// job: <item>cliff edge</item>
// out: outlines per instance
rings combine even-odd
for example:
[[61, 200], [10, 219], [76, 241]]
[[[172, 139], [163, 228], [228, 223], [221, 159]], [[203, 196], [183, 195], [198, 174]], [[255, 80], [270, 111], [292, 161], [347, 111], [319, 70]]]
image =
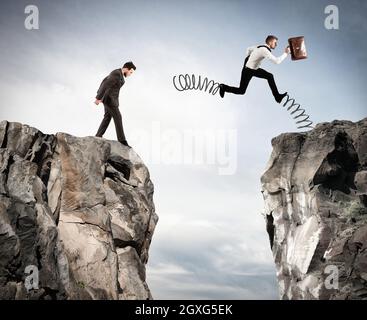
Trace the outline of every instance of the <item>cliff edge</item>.
[[65, 133], [45, 134], [30, 126], [3, 120], [0, 124], [0, 299], [153, 299], [146, 282], [145, 269], [149, 248], [158, 218], [155, 212], [153, 200], [153, 186], [147, 168], [134, 150], [122, 145], [118, 142], [95, 137], [75, 137]]
[[284, 133], [272, 139], [273, 151], [261, 179], [263, 196], [265, 201], [264, 214], [276, 267], [281, 299], [367, 299], [367, 117], [358, 122], [336, 120], [330, 123], [320, 123], [312, 131], [300, 133]]

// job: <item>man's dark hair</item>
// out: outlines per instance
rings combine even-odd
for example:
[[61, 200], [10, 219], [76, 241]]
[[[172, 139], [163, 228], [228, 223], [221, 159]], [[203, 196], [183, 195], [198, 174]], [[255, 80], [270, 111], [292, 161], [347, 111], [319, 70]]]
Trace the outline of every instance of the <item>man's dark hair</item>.
[[268, 42], [274, 39], [278, 40], [278, 38], [276, 36], [272, 35], [268, 35], [265, 41], [265, 43], [269, 43]]
[[123, 66], [123, 68], [127, 68], [128, 70], [132, 69], [136, 70], [136, 66], [132, 63], [134, 62], [128, 61], [130, 62], [126, 62]]

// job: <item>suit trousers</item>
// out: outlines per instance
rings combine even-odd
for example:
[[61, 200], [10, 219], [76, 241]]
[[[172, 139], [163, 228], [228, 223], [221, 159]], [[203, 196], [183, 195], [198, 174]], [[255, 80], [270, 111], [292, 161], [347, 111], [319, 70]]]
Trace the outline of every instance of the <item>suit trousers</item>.
[[119, 110], [119, 107], [115, 106], [111, 106], [105, 103], [104, 104], [104, 111], [105, 109], [104, 117], [96, 134], [96, 137], [102, 137], [111, 121], [111, 118], [113, 118], [115, 125], [117, 137], [118, 141], [121, 142], [126, 141], [125, 135], [124, 133], [121, 114]]
[[226, 85], [223, 86], [225, 92], [228, 92], [236, 94], [245, 94], [246, 91], [249, 83], [252, 77], [256, 77], [265, 79], [267, 80], [270, 87], [273, 95], [276, 100], [280, 95], [277, 88], [273, 75], [265, 70], [260, 68], [256, 69], [252, 69], [245, 67], [243, 67], [241, 75], [240, 86], [238, 87], [233, 87]]

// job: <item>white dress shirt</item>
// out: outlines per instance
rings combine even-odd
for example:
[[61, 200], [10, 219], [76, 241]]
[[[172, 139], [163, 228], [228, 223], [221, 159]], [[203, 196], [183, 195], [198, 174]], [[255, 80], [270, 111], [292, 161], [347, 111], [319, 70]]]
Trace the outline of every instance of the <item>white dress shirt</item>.
[[[276, 57], [266, 48], [265, 47], [257, 48], [257, 46], [252, 46], [248, 48], [247, 49], [247, 56], [250, 55], [250, 56], [245, 66], [251, 69], [258, 69], [263, 59], [266, 58], [276, 64], [280, 64], [287, 56], [287, 54], [285, 51], [281, 56], [277, 57]], [[266, 45], [267, 46], [270, 50], [270, 47]]]

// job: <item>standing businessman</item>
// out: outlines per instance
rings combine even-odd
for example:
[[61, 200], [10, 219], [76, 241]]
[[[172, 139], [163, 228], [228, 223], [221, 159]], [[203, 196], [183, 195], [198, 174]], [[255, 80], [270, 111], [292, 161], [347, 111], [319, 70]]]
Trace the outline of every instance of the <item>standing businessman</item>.
[[277, 42], [278, 38], [273, 35], [269, 35], [265, 41], [266, 44], [262, 45], [249, 47], [247, 50], [247, 54], [242, 71], [240, 83], [240, 87], [232, 87], [224, 84], [220, 84], [219, 91], [221, 97], [223, 98], [225, 93], [226, 92], [244, 95], [249, 83], [252, 77], [262, 78], [267, 80], [272, 92], [276, 102], [280, 103], [283, 98], [287, 95], [287, 92], [280, 94], [278, 90], [272, 74], [263, 69], [259, 68], [262, 60], [266, 58], [276, 64], [280, 64], [287, 56], [290, 51], [289, 47], [286, 47], [284, 53], [280, 57], [276, 57], [271, 53], [271, 49], [273, 49], [277, 46]]
[[108, 76], [104, 78], [97, 92], [96, 100], [94, 102], [97, 106], [101, 101], [104, 105], [104, 111], [105, 109], [104, 117], [96, 134], [96, 137], [102, 137], [106, 130], [112, 118], [113, 118], [115, 125], [117, 137], [119, 142], [129, 147], [124, 133], [122, 121], [121, 114], [119, 110], [119, 94], [120, 88], [125, 84], [125, 78], [131, 75], [136, 69], [135, 65], [130, 61], [124, 64], [122, 68], [116, 69], [111, 72]]

